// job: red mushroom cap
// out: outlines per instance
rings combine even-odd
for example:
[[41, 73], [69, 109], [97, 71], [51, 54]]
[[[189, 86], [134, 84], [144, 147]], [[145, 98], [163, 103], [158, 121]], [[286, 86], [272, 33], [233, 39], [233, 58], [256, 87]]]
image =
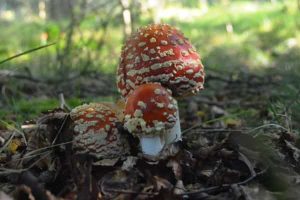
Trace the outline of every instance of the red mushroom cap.
[[121, 138], [115, 123], [119, 122], [119, 121], [115, 113], [107, 106], [103, 104], [97, 103], [92, 103], [79, 106], [75, 108], [71, 111], [70, 116], [73, 121], [74, 141], [73, 146], [78, 153], [86, 153], [100, 159], [116, 158], [121, 156], [128, 152], [127, 149], [127, 143]]
[[122, 50], [121, 59], [117, 73], [117, 85], [120, 92], [125, 97], [134, 90], [136, 86], [149, 82], [160, 82], [165, 87], [172, 90], [174, 96], [183, 96], [191, 93], [195, 93], [201, 89], [203, 89], [204, 77], [205, 75], [203, 66], [201, 62], [200, 57], [193, 46], [183, 34], [172, 26], [165, 24], [153, 24], [140, 29], [129, 38]]
[[125, 120], [124, 126], [130, 133], [137, 134], [141, 133], [147, 135], [151, 135], [156, 134], [171, 128], [175, 125], [176, 119], [177, 104], [176, 100], [172, 97], [171, 92], [163, 87], [158, 83], [147, 83], [139, 86], [128, 96], [125, 107]]

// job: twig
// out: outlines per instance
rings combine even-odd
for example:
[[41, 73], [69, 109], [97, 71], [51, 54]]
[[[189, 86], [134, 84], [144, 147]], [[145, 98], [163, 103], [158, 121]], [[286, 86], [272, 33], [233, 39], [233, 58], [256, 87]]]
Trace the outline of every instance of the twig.
[[[73, 142], [73, 139], [72, 141], [64, 142], [65, 143], [54, 144], [50, 146], [45, 147], [34, 150], [28, 153], [27, 156], [40, 151], [45, 150], [46, 150], [56, 147], [63, 145], [68, 144]], [[25, 158], [27, 157], [22, 157]]]
[[246, 112], [241, 112], [243, 111], [229, 115], [222, 116], [220, 117], [205, 121], [200, 124], [201, 123], [196, 124], [193, 126], [192, 126], [189, 128], [182, 131], [182, 135], [189, 131], [198, 127], [200, 127], [204, 124], [208, 124], [210, 123], [219, 121], [227, 118], [234, 117], [244, 114]]
[[[277, 128], [280, 128], [286, 131], [289, 131], [286, 128], [278, 124], [265, 124], [258, 127], [253, 128], [237, 129], [206, 129], [200, 128], [202, 129], [196, 129], [203, 132], [242, 132], [244, 131], [248, 134], [260, 129], [267, 127], [269, 127], [273, 126]], [[187, 129], [186, 129], [182, 131], [182, 135], [183, 135], [192, 130], [198, 127], [202, 127], [203, 124], [206, 124], [211, 122], [214, 120], [211, 120], [204, 122], [201, 124], [196, 124]], [[214, 121], [220, 120], [224, 117], [220, 118], [216, 118]], [[252, 136], [255, 137], [259, 134], [256, 134]]]
[[[2, 120], [0, 120], [0, 123], [4, 124], [9, 130], [13, 130], [14, 132], [14, 134], [12, 134], [13, 136], [11, 137], [10, 138], [9, 143], [10, 141], [13, 137], [14, 137], [15, 133], [18, 133], [19, 134], [23, 137], [25, 145], [27, 146], [27, 141], [26, 137], [23, 132], [19, 130], [13, 126]], [[1, 148], [0, 153], [2, 150]]]
[[[49, 153], [51, 149], [52, 148], [63, 145], [72, 143], [73, 141], [74, 140], [62, 143], [56, 144], [49, 146], [37, 149], [30, 152], [23, 157], [21, 158], [16, 159], [9, 161], [6, 162], [6, 164], [16, 161], [17, 161], [29, 158], [35, 157], [41, 155], [43, 155], [45, 153]], [[42, 150], [49, 150], [47, 151], [41, 152], [39, 151], [44, 151]], [[5, 168], [0, 168], [0, 171], [3, 169]], [[1, 172], [0, 173], [1, 175]]]
[[239, 153], [239, 159], [244, 162], [247, 166], [250, 172], [251, 176], [255, 176], [256, 173], [252, 164], [248, 158], [243, 154], [240, 152]]
[[[197, 129], [197, 131], [202, 132], [210, 133], [219, 132], [241, 132], [249, 130], [247, 129], [214, 129], [208, 128], [210, 129], [199, 128], [201, 129]], [[183, 131], [185, 132], [189, 130], [187, 129], [185, 130]], [[201, 126], [200, 124], [199, 126]]]
[[60, 103], [60, 107], [61, 109], [65, 109], [69, 112], [71, 110], [70, 106], [66, 103], [63, 93], [60, 93], [59, 96]]
[[66, 115], [58, 131], [58, 132], [55, 137], [53, 141], [52, 140], [52, 144], [53, 146], [61, 133], [67, 122], [69, 118], [69, 115]]
[[267, 168], [263, 170], [257, 173], [256, 173], [252, 176], [251, 176], [247, 179], [243, 181], [237, 183], [229, 184], [223, 184], [219, 186], [214, 186], [206, 188], [196, 191], [190, 192], [186, 192], [178, 195], [181, 195], [179, 196], [191, 195], [195, 195], [197, 194], [211, 192], [220, 189], [227, 189], [231, 187], [232, 185], [236, 185], [238, 186], [243, 185], [251, 181], [258, 176], [262, 175], [263, 174], [267, 171], [268, 168]]
[[142, 192], [134, 191], [126, 190], [110, 189], [105, 189], [105, 191], [110, 192], [120, 193], [129, 194], [134, 194], [145, 195], [149, 195], [154, 196], [160, 194], [157, 192], [152, 192], [154, 193], [148, 192]]
[[0, 153], [5, 150], [10, 143], [14, 137], [16, 133], [15, 130], [8, 139], [3, 145], [0, 149]]
[[[273, 126], [277, 128], [280, 128], [286, 131], [288, 131], [288, 129], [286, 129], [286, 128], [282, 126], [277, 124], [271, 124], [273, 123], [269, 124], [265, 124], [258, 127], [254, 128], [251, 130], [247, 131], [248, 134], [260, 129], [267, 127], [269, 127]], [[255, 137], [259, 134], [255, 134], [255, 135], [252, 136]]]
[[21, 173], [30, 169], [34, 166], [41, 160], [48, 156], [51, 152], [42, 152], [46, 154], [44, 155], [40, 158], [31, 164], [29, 167], [21, 169], [12, 169], [4, 168], [0, 168], [0, 175], [5, 175], [15, 173]]

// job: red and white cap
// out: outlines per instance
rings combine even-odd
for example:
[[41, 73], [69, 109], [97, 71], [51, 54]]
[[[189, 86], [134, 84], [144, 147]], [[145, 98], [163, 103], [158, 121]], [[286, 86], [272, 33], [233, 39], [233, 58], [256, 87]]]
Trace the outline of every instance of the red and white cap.
[[76, 152], [80, 154], [86, 153], [95, 157], [98, 159], [107, 159], [120, 157], [128, 152], [128, 145], [125, 140], [122, 139], [115, 124], [119, 121], [116, 115], [111, 108], [103, 104], [99, 103], [91, 103], [79, 106], [75, 108], [70, 112], [70, 116], [73, 122], [74, 139], [73, 146]]
[[177, 104], [176, 100], [172, 96], [171, 91], [164, 88], [158, 83], [148, 83], [139, 86], [130, 94], [126, 100], [124, 115], [125, 115], [124, 122], [124, 126], [127, 130], [133, 134], [138, 136], [145, 135], [151, 136], [152, 135], [158, 135], [165, 132], [167, 130], [172, 128], [175, 124], [176, 120]]
[[125, 97], [139, 85], [150, 82], [159, 82], [163, 86], [171, 90], [174, 96], [183, 96], [188, 94], [195, 93], [202, 89], [203, 89], [204, 77], [205, 76], [204, 69], [199, 56], [195, 49], [183, 34], [175, 28], [166, 24], [153, 24], [140, 29], [129, 38], [122, 50], [121, 58], [117, 74], [117, 86], [123, 97]]

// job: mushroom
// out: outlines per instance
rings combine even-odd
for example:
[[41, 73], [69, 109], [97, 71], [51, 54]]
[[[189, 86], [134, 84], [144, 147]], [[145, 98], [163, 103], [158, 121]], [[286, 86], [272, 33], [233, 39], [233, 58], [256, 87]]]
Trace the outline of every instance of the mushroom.
[[[153, 24], [140, 29], [127, 40], [122, 50], [120, 63], [117, 72], [117, 84], [119, 91], [122, 95], [125, 98], [136, 89], [136, 87], [142, 84], [152, 82], [159, 82], [162, 86], [171, 90], [174, 97], [181, 97], [196, 93], [203, 88], [204, 78], [204, 67], [201, 62], [200, 57], [193, 46], [183, 34], [175, 28], [166, 24]], [[181, 133], [179, 119], [179, 114], [177, 111], [177, 122], [173, 131], [168, 140], [168, 144], [181, 139]]]
[[175, 99], [171, 96], [171, 91], [164, 88], [158, 83], [149, 83], [138, 86], [131, 94], [129, 94], [126, 100], [124, 115], [125, 115], [124, 122], [124, 127], [135, 136], [139, 137], [142, 150], [144, 154], [153, 156], [158, 155], [163, 148], [170, 133], [176, 122], [177, 103]]
[[74, 134], [73, 143], [73, 147], [77, 154], [87, 154], [91, 156], [96, 158], [97, 160], [106, 159], [116, 160], [127, 153], [128, 153], [129, 149], [125, 139], [119, 133], [117, 128], [117, 124], [119, 121], [114, 111], [108, 106], [104, 104], [98, 103], [92, 103], [79, 106], [75, 108], [70, 112], [70, 116], [72, 121], [72, 127]]

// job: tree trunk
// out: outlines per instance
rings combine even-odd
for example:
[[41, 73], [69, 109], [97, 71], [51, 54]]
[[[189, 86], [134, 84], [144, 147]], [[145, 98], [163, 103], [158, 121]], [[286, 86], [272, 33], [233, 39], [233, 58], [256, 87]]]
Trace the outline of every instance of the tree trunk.
[[120, 0], [121, 5], [122, 7], [123, 23], [124, 23], [123, 30], [125, 38], [125, 39], [129, 37], [131, 35], [132, 31], [132, 25], [131, 16], [131, 12], [129, 8], [130, 8], [130, 4], [129, 0]]

